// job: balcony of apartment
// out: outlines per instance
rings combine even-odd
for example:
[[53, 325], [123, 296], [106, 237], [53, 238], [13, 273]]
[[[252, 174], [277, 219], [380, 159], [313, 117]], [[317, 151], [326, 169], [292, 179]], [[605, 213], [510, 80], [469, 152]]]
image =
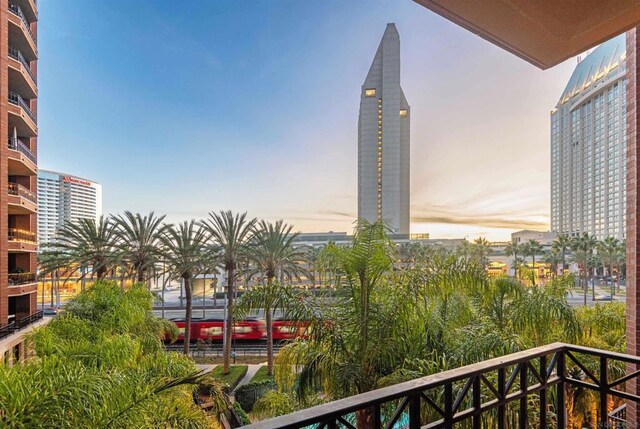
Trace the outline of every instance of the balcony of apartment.
[[9, 91], [8, 96], [9, 128], [11, 129], [15, 127], [19, 135], [27, 135], [33, 137], [37, 136], [37, 119], [36, 114], [32, 111], [28, 102], [19, 94], [13, 91]]
[[36, 99], [38, 94], [36, 81], [36, 77], [32, 70], [30, 65], [20, 50], [10, 46], [8, 50], [9, 78], [9, 88], [20, 94], [25, 94], [26, 97], [30, 99]]
[[21, 51], [29, 61], [37, 59], [37, 43], [36, 38], [31, 29], [30, 23], [35, 21], [35, 15], [31, 13], [29, 7], [22, 7], [26, 3], [23, 1], [18, 2], [13, 0], [9, 0], [8, 4], [9, 38], [10, 44]]
[[43, 319], [43, 310], [36, 310], [33, 314], [18, 318], [16, 314], [10, 314], [8, 323], [0, 325], [0, 339], [4, 339], [19, 332], [24, 331], [28, 328], [41, 324]]
[[36, 252], [37, 250], [36, 234], [33, 232], [28, 230], [16, 228], [8, 228], [8, 250], [11, 252]]
[[9, 175], [24, 176], [31, 176], [37, 174], [37, 160], [36, 156], [20, 138], [8, 137], [8, 165]]
[[24, 214], [29, 215], [37, 213], [37, 201], [36, 194], [24, 186], [13, 182], [8, 182], [8, 213], [11, 215], [17, 214], [18, 215]]
[[640, 357], [561, 343], [554, 344], [531, 349], [368, 392], [250, 425], [246, 429], [300, 429], [304, 428], [323, 429], [411, 429], [467, 427], [480, 428], [524, 428], [531, 427], [564, 429], [568, 423], [576, 389], [582, 389], [594, 399], [597, 428], [626, 428], [626, 405], [640, 402], [640, 396], [625, 392], [625, 383], [635, 380], [639, 375]]

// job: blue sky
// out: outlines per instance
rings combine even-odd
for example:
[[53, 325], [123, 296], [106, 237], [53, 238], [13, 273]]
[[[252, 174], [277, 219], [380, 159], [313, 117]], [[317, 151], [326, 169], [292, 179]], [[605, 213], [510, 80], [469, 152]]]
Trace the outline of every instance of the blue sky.
[[172, 221], [205, 216], [208, 211], [223, 209], [249, 211], [253, 216], [274, 220], [282, 217], [302, 231], [350, 230], [357, 210], [357, 122], [359, 91], [387, 22], [395, 22], [401, 36], [403, 89], [412, 108], [412, 230], [438, 237], [484, 236], [504, 240], [513, 229], [546, 226], [549, 208], [549, 115], [574, 67], [573, 60], [544, 73], [408, 0], [364, 1], [319, 1], [283, 0], [245, 1], [41, 0], [39, 4], [39, 167], [57, 170], [102, 182], [105, 213], [127, 210], [164, 213]]

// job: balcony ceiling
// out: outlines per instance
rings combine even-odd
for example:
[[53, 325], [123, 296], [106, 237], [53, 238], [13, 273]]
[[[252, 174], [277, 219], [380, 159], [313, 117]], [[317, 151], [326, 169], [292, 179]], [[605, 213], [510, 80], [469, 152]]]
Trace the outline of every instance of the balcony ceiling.
[[486, 0], [480, 2], [465, 0], [413, 0], [425, 7], [535, 65], [543, 70], [558, 64], [640, 24], [640, 1], [634, 0]]

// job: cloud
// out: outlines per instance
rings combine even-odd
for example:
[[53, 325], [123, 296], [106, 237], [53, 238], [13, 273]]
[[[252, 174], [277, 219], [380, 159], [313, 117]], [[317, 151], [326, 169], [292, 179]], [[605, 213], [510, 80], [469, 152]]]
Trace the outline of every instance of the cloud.
[[494, 228], [517, 229], [548, 229], [548, 224], [544, 222], [534, 221], [526, 219], [518, 219], [495, 216], [496, 217], [488, 216], [481, 217], [477, 216], [457, 216], [452, 215], [448, 216], [412, 216], [411, 221], [417, 223], [433, 223], [444, 224], [467, 225], [480, 226]]

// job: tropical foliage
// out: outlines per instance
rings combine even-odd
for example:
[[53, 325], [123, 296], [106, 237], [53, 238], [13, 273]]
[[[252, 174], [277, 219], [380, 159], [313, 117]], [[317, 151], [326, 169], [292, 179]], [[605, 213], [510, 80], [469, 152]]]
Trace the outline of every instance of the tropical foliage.
[[201, 378], [192, 361], [183, 355], [164, 352], [161, 341], [167, 331], [177, 334], [172, 323], [155, 318], [151, 313], [152, 297], [141, 285], [123, 292], [116, 283], [99, 283], [80, 294], [69, 303], [67, 311], [36, 331], [32, 338], [37, 355], [25, 363], [9, 367], [0, 366], [0, 426], [10, 428], [75, 428], [84, 427], [101, 428], [210, 427], [214, 421], [194, 404], [192, 393]]

